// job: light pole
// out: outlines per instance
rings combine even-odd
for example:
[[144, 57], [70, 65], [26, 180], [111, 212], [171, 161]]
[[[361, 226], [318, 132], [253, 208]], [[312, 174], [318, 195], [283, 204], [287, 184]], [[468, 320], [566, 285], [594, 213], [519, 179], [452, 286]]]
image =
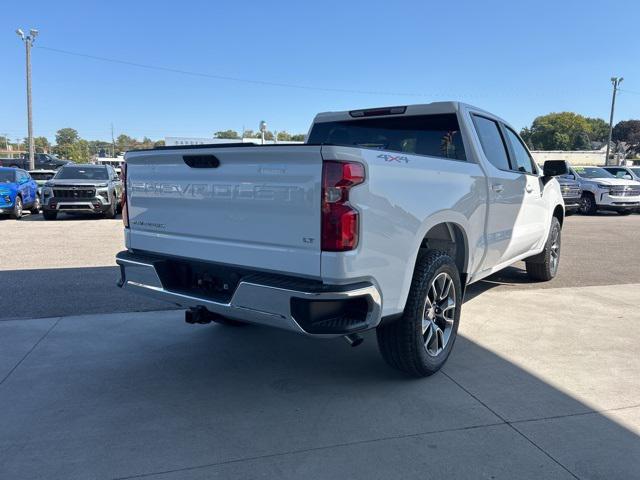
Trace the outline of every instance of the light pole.
[[35, 39], [38, 34], [38, 30], [34, 29], [30, 29], [29, 34], [25, 35], [22, 29], [18, 28], [16, 31], [17, 34], [25, 44], [26, 52], [26, 73], [27, 95], [28, 134], [29, 152], [29, 169], [31, 170], [35, 169], [35, 151], [32, 120], [32, 107], [31, 84], [31, 48]]
[[259, 129], [261, 133], [261, 144], [264, 144], [265, 140], [265, 133], [267, 130], [267, 123], [263, 120], [262, 120], [259, 125]]
[[609, 132], [607, 145], [606, 152], [605, 164], [610, 165], [609, 155], [610, 151], [610, 146], [612, 139], [612, 134], [614, 113], [616, 96], [617, 91], [619, 86], [623, 81], [623, 77], [611, 77], [611, 80], [613, 87], [612, 101], [610, 115]]

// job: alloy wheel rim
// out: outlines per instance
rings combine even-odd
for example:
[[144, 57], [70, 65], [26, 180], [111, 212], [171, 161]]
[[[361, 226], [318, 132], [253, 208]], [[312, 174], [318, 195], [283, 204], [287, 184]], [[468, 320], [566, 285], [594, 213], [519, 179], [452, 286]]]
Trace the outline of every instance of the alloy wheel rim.
[[16, 200], [16, 212], [18, 216], [21, 216], [22, 212], [22, 203], [20, 199], [18, 197]]
[[422, 317], [422, 333], [425, 351], [431, 356], [436, 358], [447, 346], [450, 340], [453, 329], [457, 306], [456, 303], [456, 292], [453, 280], [448, 273], [442, 272], [435, 277], [428, 290], [425, 301]]

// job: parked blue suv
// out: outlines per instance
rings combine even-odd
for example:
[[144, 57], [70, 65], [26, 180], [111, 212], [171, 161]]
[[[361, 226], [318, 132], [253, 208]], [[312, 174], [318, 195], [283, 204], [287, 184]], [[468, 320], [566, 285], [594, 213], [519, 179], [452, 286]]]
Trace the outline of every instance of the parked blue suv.
[[33, 214], [39, 213], [40, 207], [40, 200], [38, 194], [38, 185], [25, 170], [13, 168], [0, 167], [0, 215], [8, 214], [17, 219], [21, 218], [24, 210], [29, 210]]

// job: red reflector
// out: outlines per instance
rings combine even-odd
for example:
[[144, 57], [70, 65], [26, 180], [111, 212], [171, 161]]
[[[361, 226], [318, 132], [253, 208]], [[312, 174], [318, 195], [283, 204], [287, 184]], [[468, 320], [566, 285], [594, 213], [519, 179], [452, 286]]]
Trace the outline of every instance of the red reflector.
[[325, 251], [346, 251], [355, 249], [358, 243], [359, 221], [359, 212], [349, 204], [349, 190], [354, 186], [364, 182], [365, 176], [364, 166], [360, 163], [350, 162], [326, 161], [323, 164], [322, 197], [321, 249]]

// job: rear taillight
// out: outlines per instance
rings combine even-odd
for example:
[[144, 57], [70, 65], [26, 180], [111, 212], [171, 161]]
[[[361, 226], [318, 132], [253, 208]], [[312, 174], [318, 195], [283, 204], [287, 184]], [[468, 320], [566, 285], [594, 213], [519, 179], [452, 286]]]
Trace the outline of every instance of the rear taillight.
[[122, 218], [125, 228], [129, 228], [129, 220], [127, 202], [127, 166], [126, 162], [122, 164], [121, 171], [121, 175], [123, 184], [123, 188], [121, 198], [121, 206]]
[[326, 251], [346, 251], [355, 249], [358, 243], [359, 223], [359, 212], [349, 204], [349, 191], [353, 186], [363, 183], [365, 178], [365, 170], [362, 164], [353, 162], [323, 161], [322, 189], [321, 250]]

